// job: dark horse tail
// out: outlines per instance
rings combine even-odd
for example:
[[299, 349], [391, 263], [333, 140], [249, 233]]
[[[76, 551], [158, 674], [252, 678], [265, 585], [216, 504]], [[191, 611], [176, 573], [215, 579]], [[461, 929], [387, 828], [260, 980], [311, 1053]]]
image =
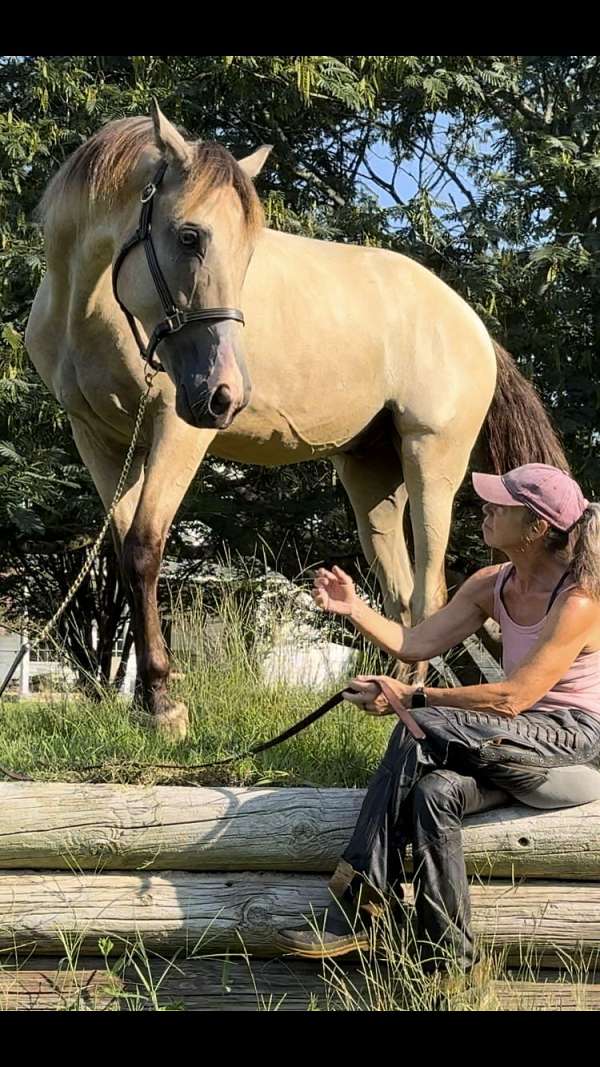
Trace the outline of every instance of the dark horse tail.
[[570, 472], [570, 467], [558, 436], [535, 388], [520, 372], [513, 358], [502, 346], [493, 341], [497, 362], [497, 381], [495, 393], [482, 429], [479, 445], [484, 454], [482, 458], [494, 473], [500, 474], [527, 463], [545, 463]]

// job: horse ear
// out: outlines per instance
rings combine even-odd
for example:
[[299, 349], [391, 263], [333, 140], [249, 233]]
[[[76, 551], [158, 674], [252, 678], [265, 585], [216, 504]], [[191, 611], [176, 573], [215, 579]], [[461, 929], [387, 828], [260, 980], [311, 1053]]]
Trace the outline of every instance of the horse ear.
[[191, 168], [192, 154], [189, 146], [183, 137], [172, 123], [164, 116], [155, 100], [153, 100], [151, 110], [156, 145], [164, 156], [171, 162], [175, 163], [185, 170]]
[[250, 155], [238, 160], [238, 164], [248, 177], [253, 178], [257, 177], [264, 165], [269, 155], [273, 148], [273, 145], [263, 145]]

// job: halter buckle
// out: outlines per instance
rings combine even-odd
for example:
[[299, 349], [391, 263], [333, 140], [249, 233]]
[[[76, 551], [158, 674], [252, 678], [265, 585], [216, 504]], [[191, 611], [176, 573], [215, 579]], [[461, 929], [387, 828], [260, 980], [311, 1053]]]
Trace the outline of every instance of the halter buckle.
[[185, 316], [183, 312], [177, 309], [172, 315], [166, 317], [165, 322], [169, 333], [175, 333], [182, 329], [185, 324]]
[[152, 181], [146, 185], [142, 191], [141, 198], [141, 203], [144, 204], [148, 202], [153, 198], [157, 191], [157, 187]]
[[146, 363], [144, 378], [145, 383], [148, 389], [150, 389], [154, 383], [154, 379], [159, 372], [163, 372], [164, 369], [158, 361], [153, 358]]

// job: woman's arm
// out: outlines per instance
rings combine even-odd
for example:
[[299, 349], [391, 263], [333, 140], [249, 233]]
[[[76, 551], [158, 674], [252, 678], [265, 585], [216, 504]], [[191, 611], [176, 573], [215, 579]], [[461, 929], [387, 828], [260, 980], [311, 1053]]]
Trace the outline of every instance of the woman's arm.
[[[571, 593], [560, 600], [549, 614], [538, 641], [527, 657], [507, 680], [495, 683], [453, 688], [425, 687], [429, 704], [498, 714], [513, 717], [529, 709], [547, 693], [564, 675], [586, 645], [597, 642], [600, 632], [600, 604], [578, 593]], [[388, 679], [405, 705], [410, 706], [413, 688], [393, 679]]]
[[426, 661], [445, 652], [479, 629], [491, 612], [490, 595], [498, 568], [490, 567], [481, 570], [466, 581], [446, 606], [413, 628], [405, 627], [380, 615], [356, 596], [348, 616], [355, 627], [368, 639], [388, 653], [407, 663]]

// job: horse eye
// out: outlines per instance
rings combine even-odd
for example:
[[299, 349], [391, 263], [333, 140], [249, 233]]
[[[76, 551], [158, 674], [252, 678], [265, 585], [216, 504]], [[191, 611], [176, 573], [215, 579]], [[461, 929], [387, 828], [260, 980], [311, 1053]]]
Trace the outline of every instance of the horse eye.
[[200, 246], [200, 235], [197, 230], [187, 227], [189, 228], [182, 228], [178, 233], [178, 239], [181, 245], [188, 250], [197, 250]]

